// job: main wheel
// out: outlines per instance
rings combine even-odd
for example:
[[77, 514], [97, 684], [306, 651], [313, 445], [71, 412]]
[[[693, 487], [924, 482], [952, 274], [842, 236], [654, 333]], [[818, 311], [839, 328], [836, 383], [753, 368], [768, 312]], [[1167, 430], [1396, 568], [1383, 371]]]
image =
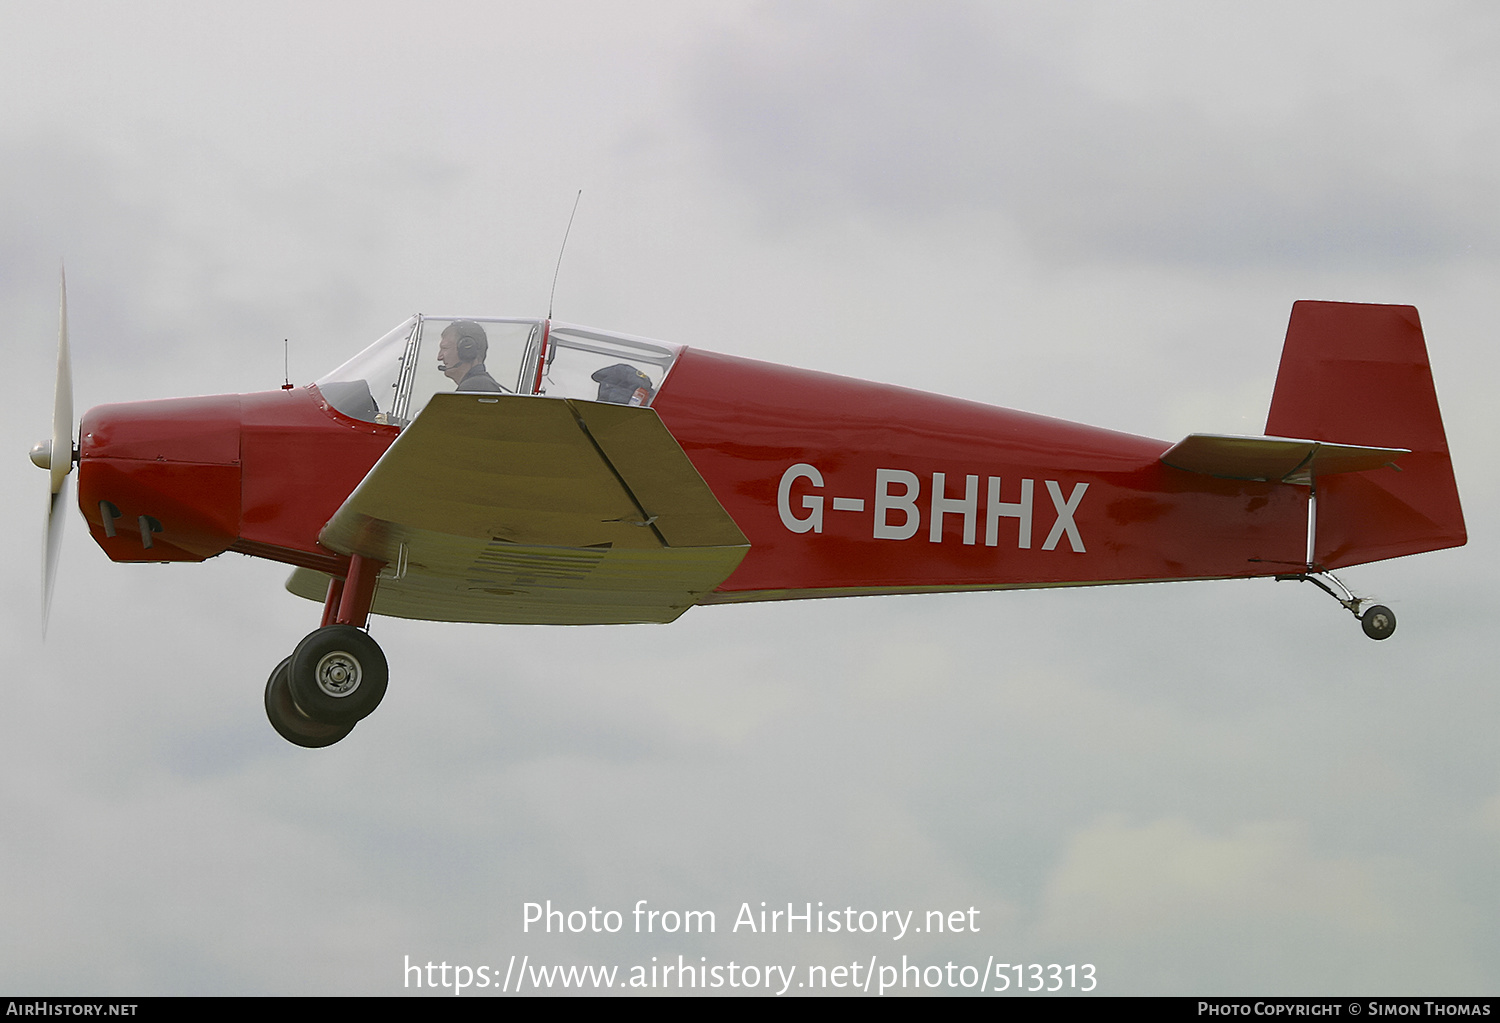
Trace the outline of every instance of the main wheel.
[[291, 743], [307, 748], [322, 748], [338, 742], [352, 730], [353, 725], [330, 725], [312, 721], [299, 710], [292, 697], [289, 686], [289, 671], [292, 659], [288, 657], [282, 661], [270, 675], [265, 692], [265, 706], [268, 719], [278, 734]]
[[1383, 640], [1389, 638], [1394, 632], [1396, 628], [1396, 619], [1394, 614], [1389, 608], [1382, 605], [1374, 605], [1367, 610], [1360, 619], [1363, 630], [1368, 637], [1375, 640]]
[[293, 700], [306, 716], [316, 722], [331, 725], [352, 725], [372, 713], [383, 699], [388, 683], [388, 664], [378, 645], [362, 630], [346, 625], [330, 625], [309, 634], [296, 647], [291, 658], [289, 684]]

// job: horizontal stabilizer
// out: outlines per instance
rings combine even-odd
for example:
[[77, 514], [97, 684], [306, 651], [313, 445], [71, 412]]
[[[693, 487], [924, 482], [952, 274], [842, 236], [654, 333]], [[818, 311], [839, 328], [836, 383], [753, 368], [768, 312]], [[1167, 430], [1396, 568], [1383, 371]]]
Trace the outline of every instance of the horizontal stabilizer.
[[1220, 478], [1308, 484], [1315, 477], [1371, 470], [1394, 464], [1401, 456], [1411, 453], [1408, 449], [1339, 444], [1303, 439], [1205, 434], [1193, 434], [1178, 442], [1160, 456], [1160, 462], [1177, 468]]

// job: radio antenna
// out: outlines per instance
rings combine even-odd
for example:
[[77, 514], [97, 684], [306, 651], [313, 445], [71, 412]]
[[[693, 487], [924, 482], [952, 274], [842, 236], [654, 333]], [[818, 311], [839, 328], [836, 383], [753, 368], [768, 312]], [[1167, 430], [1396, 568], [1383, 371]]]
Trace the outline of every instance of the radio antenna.
[[568, 223], [560, 249], [551, 290], [549, 294], [548, 320], [552, 318], [556, 286], [563, 256], [573, 220], [583, 191], [579, 188]]

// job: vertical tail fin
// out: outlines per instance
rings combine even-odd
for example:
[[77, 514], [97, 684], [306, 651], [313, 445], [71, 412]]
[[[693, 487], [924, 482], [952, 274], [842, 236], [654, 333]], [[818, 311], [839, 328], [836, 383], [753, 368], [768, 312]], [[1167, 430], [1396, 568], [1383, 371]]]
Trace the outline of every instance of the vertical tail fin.
[[1412, 450], [1399, 462], [1402, 472], [1387, 468], [1319, 478], [1316, 563], [1330, 569], [1465, 544], [1467, 535], [1417, 309], [1407, 306], [1302, 301], [1294, 303], [1266, 428], [1267, 435]]

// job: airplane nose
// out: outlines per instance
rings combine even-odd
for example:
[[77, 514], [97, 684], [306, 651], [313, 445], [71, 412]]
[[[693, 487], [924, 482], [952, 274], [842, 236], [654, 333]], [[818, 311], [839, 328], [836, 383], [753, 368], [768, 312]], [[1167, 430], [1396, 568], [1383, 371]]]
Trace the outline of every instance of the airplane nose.
[[103, 405], [85, 415], [80, 432], [79, 504], [97, 543], [116, 561], [197, 561], [220, 553], [236, 540], [239, 529], [241, 468], [240, 459], [241, 413], [238, 395]]

